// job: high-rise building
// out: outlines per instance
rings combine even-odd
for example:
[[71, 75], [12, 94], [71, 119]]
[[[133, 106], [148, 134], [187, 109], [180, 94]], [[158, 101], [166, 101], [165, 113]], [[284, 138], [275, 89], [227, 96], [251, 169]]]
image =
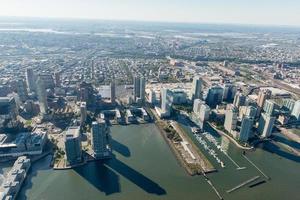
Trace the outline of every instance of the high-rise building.
[[296, 101], [293, 109], [291, 115], [293, 116], [298, 120], [300, 120], [300, 100]]
[[80, 125], [84, 125], [86, 121], [87, 117], [87, 111], [86, 102], [81, 102], [80, 107]]
[[195, 99], [193, 105], [193, 112], [198, 115], [200, 112], [201, 105], [205, 103], [200, 99]]
[[48, 109], [48, 105], [47, 98], [46, 89], [44, 85], [44, 81], [39, 77], [37, 81], [37, 91], [39, 103], [40, 111], [42, 114], [46, 114]]
[[262, 113], [260, 118], [259, 121], [258, 129], [257, 130], [258, 132], [263, 138], [270, 137], [272, 133], [272, 131], [275, 121], [276, 118], [269, 115], [265, 113]]
[[164, 116], [170, 116], [171, 112], [172, 102], [172, 94], [170, 90], [165, 88], [164, 87], [161, 91], [161, 109], [164, 114]]
[[216, 108], [216, 106], [222, 103], [223, 95], [223, 88], [219, 86], [214, 86], [210, 88], [207, 95], [206, 100], [206, 104], [210, 106], [212, 108]]
[[56, 87], [60, 87], [61, 85], [61, 72], [56, 72], [54, 73], [55, 81], [55, 85]]
[[257, 105], [261, 108], [263, 108], [263, 106], [266, 100], [270, 98], [271, 98], [271, 96], [272, 92], [269, 90], [261, 90], [259, 93], [257, 101]]
[[210, 111], [210, 107], [208, 105], [204, 104], [202, 104], [200, 108], [199, 118], [201, 122], [204, 122], [208, 120], [209, 119]]
[[287, 109], [291, 112], [292, 112], [296, 101], [292, 99], [284, 99], [283, 102], [283, 107]]
[[15, 99], [12, 97], [0, 97], [0, 129], [3, 128], [11, 128], [16, 124], [17, 120], [18, 111]]
[[25, 81], [22, 79], [18, 79], [17, 82], [17, 92], [19, 97], [22, 102], [25, 102], [27, 100], [28, 96], [28, 94]]
[[247, 142], [251, 136], [252, 132], [253, 125], [254, 121], [253, 118], [247, 117], [247, 116], [243, 118], [242, 121], [241, 127], [240, 131], [239, 140], [243, 142]]
[[275, 100], [267, 99], [264, 104], [263, 109], [265, 113], [271, 116], [273, 116], [275, 110], [276, 104], [274, 101]]
[[255, 118], [257, 113], [257, 108], [253, 106], [241, 106], [239, 109], [239, 118], [242, 119], [246, 116], [251, 118]]
[[193, 102], [196, 99], [201, 99], [202, 97], [202, 93], [201, 95], [202, 89], [202, 79], [201, 81], [200, 77], [196, 76], [197, 77], [194, 77], [191, 90], [190, 93], [190, 98]]
[[54, 89], [55, 85], [55, 82], [53, 78], [52, 74], [44, 73], [40, 74], [39, 73], [38, 78], [41, 79], [43, 81], [45, 89]]
[[232, 105], [226, 110], [225, 119], [225, 121], [224, 126], [225, 130], [229, 132], [230, 133], [231, 131], [236, 129], [237, 125], [238, 117], [237, 119], [238, 112], [236, 107]]
[[145, 79], [146, 78], [142, 77], [141, 78], [136, 76], [134, 78], [134, 98], [135, 102], [141, 101], [139, 102], [144, 103], [145, 101], [145, 88], [146, 82], [145, 84]]
[[115, 104], [116, 100], [116, 90], [115, 81], [112, 81], [110, 85], [111, 97], [110, 95], [111, 101], [112, 102], [110, 103]]
[[231, 84], [225, 84], [224, 86], [223, 101], [229, 102], [233, 102], [231, 101], [233, 100], [235, 96], [237, 91], [237, 87], [235, 85]]
[[234, 102], [233, 103], [235, 107], [239, 108], [240, 106], [244, 106], [246, 101], [246, 96], [239, 92], [239, 93], [236, 94], [234, 98]]
[[140, 78], [136, 76], [134, 78], [134, 99], [136, 102], [137, 98], [141, 97], [140, 96]]
[[80, 101], [85, 102], [86, 102], [87, 107], [89, 108], [93, 106], [94, 106], [95, 102], [94, 89], [91, 83], [83, 82], [82, 82], [79, 87], [80, 87]]
[[93, 156], [97, 159], [102, 159], [107, 158], [111, 156], [111, 150], [109, 145], [110, 139], [109, 133], [109, 129], [106, 124], [104, 120], [98, 120], [100, 121], [95, 121], [92, 123], [91, 140], [92, 147], [93, 151]]
[[69, 127], [67, 131], [66, 132], [64, 140], [65, 146], [65, 150], [66, 154], [65, 155], [68, 162], [71, 165], [78, 163], [82, 161], [82, 153], [81, 142], [80, 131], [80, 127]]
[[146, 78], [142, 77], [140, 79], [140, 96], [139, 97], [141, 98], [141, 102], [144, 103], [145, 103], [145, 90], [146, 84], [145, 79]]
[[148, 98], [149, 102], [150, 103], [154, 105], [156, 102], [156, 95], [155, 91], [151, 89], [149, 93], [149, 100]]
[[28, 88], [30, 92], [36, 92], [36, 88], [35, 75], [32, 68], [27, 68], [26, 71], [26, 80]]

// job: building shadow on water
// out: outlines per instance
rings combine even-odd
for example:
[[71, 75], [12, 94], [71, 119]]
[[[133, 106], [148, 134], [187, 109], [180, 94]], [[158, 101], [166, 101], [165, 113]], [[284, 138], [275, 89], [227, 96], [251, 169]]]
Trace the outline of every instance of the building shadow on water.
[[122, 144], [116, 140], [112, 139], [111, 140], [112, 149], [120, 154], [125, 157], [130, 157], [131, 155], [131, 153], [128, 147], [123, 144]]
[[273, 135], [272, 138], [275, 142], [279, 142], [289, 146], [293, 148], [295, 148], [300, 150], [300, 143], [290, 140], [282, 136], [278, 135]]
[[119, 176], [112, 170], [106, 165], [104, 161], [99, 161], [95, 162], [91, 162], [84, 166], [78, 167], [73, 170], [96, 188], [107, 195], [111, 195], [112, 194], [121, 192], [119, 181]]
[[166, 191], [156, 183], [150, 179], [134, 169], [124, 163], [113, 156], [113, 158], [109, 160], [103, 161], [92, 162], [88, 163], [88, 166], [79, 167], [74, 169], [74, 171], [84, 178], [91, 184], [102, 192], [108, 195], [121, 192], [119, 181], [119, 175], [124, 177], [148, 193], [158, 195], [162, 195], [166, 194]]
[[295, 162], [300, 163], [300, 156], [294, 155], [296, 154], [291, 153], [286, 150], [284, 150], [277, 145], [270, 141], [266, 141], [268, 142], [261, 143], [257, 145], [257, 148], [260, 148], [264, 150], [265, 151], [276, 154], [279, 156], [284, 158]]

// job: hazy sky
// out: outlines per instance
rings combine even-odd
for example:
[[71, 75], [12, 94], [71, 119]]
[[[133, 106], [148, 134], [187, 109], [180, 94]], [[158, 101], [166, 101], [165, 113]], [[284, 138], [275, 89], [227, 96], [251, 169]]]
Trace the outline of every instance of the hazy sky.
[[0, 0], [0, 16], [23, 16], [46, 17], [77, 18], [92, 18], [107, 19], [130, 20], [165, 21], [186, 22], [226, 23], [259, 24], [282, 25], [295, 25], [300, 26], [300, 0]]

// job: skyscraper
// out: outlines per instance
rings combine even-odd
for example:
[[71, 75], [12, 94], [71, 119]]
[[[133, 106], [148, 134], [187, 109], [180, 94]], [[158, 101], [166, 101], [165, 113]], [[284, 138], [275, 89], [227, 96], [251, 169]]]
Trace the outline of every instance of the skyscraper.
[[193, 112], [197, 115], [199, 115], [200, 111], [201, 105], [205, 103], [203, 101], [199, 99], [195, 99], [193, 105]]
[[263, 108], [263, 106], [266, 100], [270, 98], [271, 98], [271, 96], [272, 92], [269, 90], [261, 90], [259, 93], [257, 101], [257, 105], [261, 108]]
[[210, 88], [207, 95], [206, 100], [206, 104], [210, 106], [212, 108], [216, 108], [216, 106], [222, 103], [223, 95], [223, 88], [219, 86], [214, 86]]
[[67, 131], [66, 132], [64, 140], [65, 145], [65, 149], [66, 153], [65, 155], [68, 162], [71, 165], [78, 163], [82, 161], [82, 153], [81, 142], [80, 131], [80, 127], [69, 127]]
[[238, 120], [237, 115], [238, 113], [237, 108], [232, 105], [226, 110], [224, 126], [225, 130], [229, 132], [229, 133], [233, 130], [235, 130], [237, 126], [237, 122]]
[[253, 125], [254, 122], [253, 118], [252, 118], [245, 116], [242, 121], [241, 127], [240, 131], [239, 140], [243, 142], [247, 142], [250, 137], [251, 137]]
[[56, 87], [60, 87], [61, 85], [61, 73], [60, 72], [56, 72], [54, 73], [55, 81], [55, 85]]
[[145, 88], [146, 82], [145, 84], [145, 79], [146, 78], [142, 77], [140, 79], [140, 94], [141, 102], [144, 103], [145, 103]]
[[136, 76], [134, 78], [134, 99], [136, 102], [137, 98], [141, 97], [140, 96], [140, 78]]
[[135, 102], [141, 101], [139, 102], [143, 103], [145, 102], [145, 78], [143, 77], [139, 77], [135, 76], [134, 79], [134, 98]]
[[276, 104], [273, 100], [267, 99], [264, 104], [263, 109], [265, 112], [266, 113], [271, 116], [273, 116], [275, 110]]
[[232, 102], [232, 101], [234, 98], [236, 94], [237, 89], [235, 85], [231, 84], [225, 84], [224, 86], [223, 101]]
[[42, 114], [46, 114], [47, 112], [48, 106], [46, 90], [44, 85], [44, 81], [39, 77], [37, 81], [37, 91], [39, 103], [40, 111]]
[[26, 80], [28, 88], [30, 92], [36, 92], [36, 88], [35, 75], [32, 68], [27, 68], [26, 71]]
[[291, 112], [292, 112], [295, 105], [295, 103], [296, 101], [292, 99], [284, 99], [283, 102], [283, 107], [287, 109]]
[[17, 92], [19, 97], [22, 102], [25, 102], [27, 100], [28, 96], [28, 94], [25, 81], [22, 79], [18, 79], [17, 82]]
[[111, 97], [110, 95], [111, 101], [112, 102], [110, 103], [115, 104], [116, 96], [116, 90], [115, 81], [113, 80], [110, 85]]
[[296, 101], [291, 114], [293, 116], [298, 120], [300, 120], [300, 100], [299, 100], [297, 101]]
[[265, 113], [262, 113], [260, 118], [259, 121], [258, 129], [257, 130], [258, 132], [263, 138], [270, 137], [272, 133], [272, 131], [276, 118], [269, 115]]
[[156, 95], [155, 91], [151, 89], [149, 93], [149, 100], [148, 98], [149, 102], [150, 103], [154, 105], [156, 102]]
[[200, 108], [199, 118], [201, 122], [204, 122], [208, 120], [209, 118], [210, 111], [210, 107], [208, 105], [204, 104], [202, 104]]
[[87, 107], [90, 108], [93, 106], [94, 106], [95, 102], [94, 89], [92, 84], [91, 83], [83, 82], [82, 82], [79, 87], [80, 87], [80, 101], [85, 102], [86, 102]]
[[246, 101], [246, 96], [239, 92], [239, 93], [236, 94], [234, 98], [234, 102], [233, 103], [235, 107], [239, 108], [240, 106], [244, 106]]
[[92, 123], [91, 140], [92, 147], [93, 151], [93, 156], [97, 159], [102, 159], [107, 158], [111, 156], [111, 151], [109, 145], [110, 136], [109, 135], [109, 130], [104, 120], [98, 120], [100, 121], [95, 121]]
[[87, 117], [87, 113], [86, 102], [81, 102], [80, 107], [80, 125], [84, 125], [86, 121]]
[[164, 87], [161, 91], [161, 109], [164, 114], [164, 116], [170, 116], [171, 112], [172, 100], [172, 94], [170, 90], [165, 88]]
[[201, 99], [202, 95], [201, 93], [202, 91], [202, 79], [201, 81], [200, 77], [196, 76], [197, 77], [194, 77], [191, 90], [190, 93], [190, 98], [193, 102], [196, 99]]

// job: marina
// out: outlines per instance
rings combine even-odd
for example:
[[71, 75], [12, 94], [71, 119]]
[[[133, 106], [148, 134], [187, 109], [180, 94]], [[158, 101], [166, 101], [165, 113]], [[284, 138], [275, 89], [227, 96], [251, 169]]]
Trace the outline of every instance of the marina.
[[197, 140], [210, 155], [218, 162], [216, 163], [219, 163], [222, 168], [225, 168], [225, 165], [223, 161], [219, 158], [217, 153], [211, 148], [203, 138], [204, 137], [198, 134], [195, 135], [195, 136]]

